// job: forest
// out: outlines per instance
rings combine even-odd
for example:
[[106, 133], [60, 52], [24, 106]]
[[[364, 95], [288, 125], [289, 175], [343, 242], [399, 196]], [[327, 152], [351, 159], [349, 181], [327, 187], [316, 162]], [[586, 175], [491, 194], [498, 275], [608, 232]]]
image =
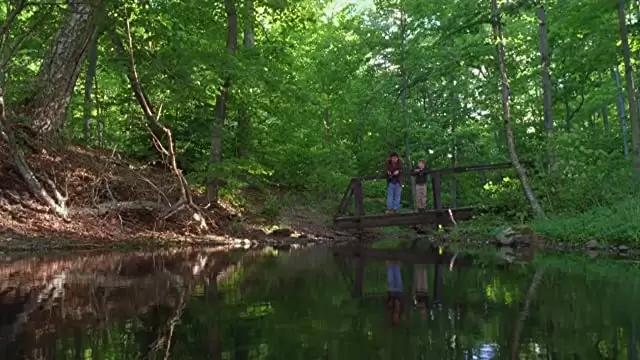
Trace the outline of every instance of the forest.
[[[640, 2], [620, 0], [388, 1], [271, 0], [129, 1], [95, 0], [8, 0], [0, 4], [0, 198], [0, 227], [28, 235], [120, 236], [125, 233], [141, 236], [161, 228], [181, 232], [227, 231], [222, 224], [236, 218], [230, 214], [260, 201], [262, 215], [271, 215], [301, 202], [329, 215], [351, 177], [378, 174], [387, 155], [396, 150], [408, 164], [424, 158], [429, 169], [511, 162], [514, 169], [443, 178], [442, 190], [445, 206], [478, 205], [488, 209], [459, 230], [468, 233], [485, 233], [505, 224], [528, 224], [546, 239], [579, 243], [594, 239], [603, 243], [635, 245], [640, 239], [639, 175], [640, 171], [640, 93], [635, 84], [640, 44]], [[371, 212], [383, 211], [384, 185], [378, 183], [366, 189]], [[413, 207], [409, 185], [403, 192], [403, 207]]]

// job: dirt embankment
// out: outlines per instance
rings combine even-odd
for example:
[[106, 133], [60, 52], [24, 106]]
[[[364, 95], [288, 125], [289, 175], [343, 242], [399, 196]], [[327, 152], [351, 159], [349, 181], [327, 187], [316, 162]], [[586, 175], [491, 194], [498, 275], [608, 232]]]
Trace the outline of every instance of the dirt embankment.
[[[177, 203], [181, 197], [181, 189], [177, 179], [165, 166], [144, 164], [128, 159], [111, 150], [96, 150], [73, 146], [55, 153], [45, 152], [29, 156], [28, 161], [35, 172], [47, 175], [68, 200], [69, 216], [66, 220], [57, 216], [33, 197], [4, 154], [0, 158], [0, 249], [87, 248], [128, 244], [136, 246], [185, 243], [194, 244], [231, 244], [244, 247], [258, 243], [275, 244], [313, 243], [323, 240], [335, 240], [351, 238], [351, 234], [333, 231], [327, 224], [327, 217], [308, 210], [283, 209], [283, 219], [274, 220], [271, 225], [286, 225], [292, 230], [286, 231], [278, 230], [270, 234], [268, 221], [257, 224], [251, 221], [251, 215], [242, 214], [224, 203], [198, 207], [208, 226], [204, 232], [191, 211], [179, 211], [164, 219], [166, 211]], [[203, 194], [193, 191], [194, 202], [198, 203]]]

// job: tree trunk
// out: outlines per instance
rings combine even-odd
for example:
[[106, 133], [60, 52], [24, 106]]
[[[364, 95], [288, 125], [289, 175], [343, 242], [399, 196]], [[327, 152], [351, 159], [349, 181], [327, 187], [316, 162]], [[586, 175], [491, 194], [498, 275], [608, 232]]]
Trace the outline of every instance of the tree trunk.
[[100, 95], [97, 75], [94, 79], [94, 94], [96, 110], [97, 124], [97, 131], [96, 129], [97, 134], [98, 146], [102, 148], [104, 147], [104, 118], [102, 112], [101, 104], [100, 99]]
[[[242, 107], [238, 120], [238, 124], [236, 136], [237, 142], [237, 157], [246, 157], [250, 151], [252, 135], [251, 106], [251, 99], [247, 99], [246, 105]], [[255, 47], [254, 24], [254, 7], [253, 0], [245, 0], [243, 38], [243, 48], [249, 52]]]
[[[31, 97], [25, 101], [16, 113], [28, 119], [33, 137], [47, 137], [61, 130], [64, 125], [67, 110], [86, 50], [86, 46], [95, 30], [95, 18], [100, 12], [100, 1], [95, 5], [69, 1], [70, 14], [64, 19], [42, 64], [38, 75], [34, 80]], [[66, 219], [68, 215], [67, 198], [61, 194], [56, 185], [45, 173], [36, 174], [27, 163], [22, 147], [18, 142], [12, 126], [7, 119], [4, 98], [4, 88], [0, 86], [0, 138], [6, 145], [13, 165], [32, 195], [58, 216]], [[7, 49], [6, 41], [13, 22], [25, 8], [27, 2], [20, 2], [13, 8], [7, 7], [8, 14], [0, 32], [1, 44], [0, 54], [2, 66], [10, 60], [11, 53]]]
[[608, 105], [604, 105], [601, 109], [601, 115], [603, 119], [604, 127], [605, 130], [608, 134], [610, 131], [610, 124], [608, 114]]
[[[637, 89], [636, 90], [636, 102], [638, 107], [638, 111], [640, 112], [640, 88], [639, 88]], [[639, 117], [640, 117], [640, 113], [639, 112]]]
[[212, 304], [215, 314], [213, 319], [209, 323], [209, 329], [207, 338], [207, 345], [209, 349], [209, 359], [216, 360], [222, 359], [222, 353], [221, 332], [218, 315], [220, 307], [219, 300], [218, 301], [220, 295], [217, 282], [216, 276], [213, 276], [205, 287], [207, 301]]
[[92, 97], [92, 93], [97, 64], [98, 50], [97, 48], [99, 36], [97, 31], [92, 38], [88, 56], [88, 62], [85, 77], [84, 105], [83, 112], [83, 118], [84, 122], [83, 131], [84, 141], [88, 146], [91, 142], [91, 133], [94, 104]]
[[216, 99], [216, 103], [214, 109], [214, 117], [212, 127], [210, 154], [209, 163], [209, 172], [207, 175], [207, 181], [206, 185], [207, 197], [208, 202], [216, 202], [218, 198], [219, 182], [216, 175], [212, 173], [214, 170], [214, 166], [220, 163], [222, 159], [222, 142], [225, 118], [226, 116], [226, 104], [228, 97], [230, 83], [226, 81]]
[[84, 333], [78, 329], [76, 329], [75, 328], [73, 337], [74, 341], [74, 360], [83, 360], [85, 355], [84, 352]]
[[550, 61], [548, 51], [548, 40], [546, 20], [546, 12], [544, 7], [540, 6], [537, 10], [537, 14], [539, 21], [539, 41], [541, 60], [541, 68], [543, 99], [543, 111], [545, 127], [548, 139], [548, 152], [550, 168], [553, 172], [557, 168], [556, 164], [555, 145], [553, 139], [554, 131], [554, 127], [552, 115], [552, 86], [549, 69], [550, 65]]
[[636, 172], [640, 173], [640, 123], [638, 117], [638, 108], [636, 104], [634, 84], [633, 81], [633, 73], [631, 65], [628, 32], [626, 24], [625, 9], [625, 0], [618, 0], [618, 10], [621, 44], [625, 69], [625, 74], [628, 100], [632, 135], [632, 158]]
[[[409, 137], [409, 124], [407, 103], [408, 93], [408, 76], [406, 66], [406, 14], [403, 6], [400, 10], [400, 21], [401, 43], [401, 61], [400, 68], [402, 79], [402, 113], [404, 121], [404, 136], [406, 159], [409, 168], [413, 167]], [[414, 204], [414, 208], [416, 208], [416, 200], [415, 177], [411, 176], [410, 178], [411, 186], [411, 194]]]
[[243, 43], [244, 47], [248, 49], [252, 49], [255, 45], [254, 24], [255, 23], [254, 18], [254, 4], [253, 0], [245, 0], [245, 15], [244, 32]]
[[627, 124], [626, 119], [624, 97], [622, 89], [619, 69], [617, 65], [612, 71], [612, 75], [616, 83], [618, 95], [617, 104], [617, 108], [623, 141], [623, 149], [625, 157], [629, 155], [628, 143], [627, 138]]
[[497, 0], [491, 0], [492, 8], [492, 22], [493, 34], [497, 44], [497, 51], [501, 81], [504, 118], [508, 149], [511, 161], [516, 171], [522, 185], [525, 195], [529, 202], [536, 217], [546, 218], [545, 214], [536, 197], [529, 183], [525, 170], [519, 161], [516, 149], [514, 136], [511, 124], [510, 113], [510, 92], [506, 69], [504, 43], [500, 20], [500, 15], [497, 3]]
[[68, 108], [81, 67], [92, 37], [96, 30], [98, 19], [102, 14], [103, 0], [67, 0], [67, 13], [53, 40], [52, 44], [43, 61], [33, 87], [33, 96], [25, 105], [25, 114], [29, 120], [30, 127], [35, 135], [48, 137], [56, 134], [63, 129], [66, 122]]
[[68, 209], [66, 203], [67, 198], [59, 192], [54, 182], [49, 179], [45, 174], [39, 177], [34, 173], [27, 162], [24, 154], [21, 148], [16, 141], [16, 137], [7, 121], [4, 100], [4, 89], [0, 87], [0, 136], [7, 146], [14, 166], [21, 177], [25, 182], [31, 194], [48, 207], [58, 216], [66, 219], [68, 215]]
[[[232, 61], [228, 61], [222, 72], [222, 78], [224, 79], [224, 83], [217, 97], [214, 112], [214, 116], [212, 129], [209, 165], [210, 170], [207, 179], [206, 190], [207, 188], [207, 198], [209, 202], [215, 202], [218, 198], [219, 181], [211, 173], [212, 168], [221, 162], [222, 158], [222, 144], [224, 123], [226, 118], [226, 109], [231, 83], [231, 79], [227, 68]], [[238, 34], [237, 13], [234, 0], [225, 0], [225, 8], [227, 19], [227, 51], [230, 56], [234, 56], [237, 50], [238, 40]]]
[[[452, 157], [451, 158], [451, 167], [455, 168], [458, 164], [458, 148], [456, 140], [457, 122], [458, 111], [459, 107], [459, 103], [457, 95], [454, 91], [451, 93], [454, 106], [454, 112], [452, 117], [451, 128], [452, 137], [451, 150]], [[450, 183], [451, 208], [456, 208], [457, 206], [458, 195], [457, 192], [457, 176], [451, 176]]]

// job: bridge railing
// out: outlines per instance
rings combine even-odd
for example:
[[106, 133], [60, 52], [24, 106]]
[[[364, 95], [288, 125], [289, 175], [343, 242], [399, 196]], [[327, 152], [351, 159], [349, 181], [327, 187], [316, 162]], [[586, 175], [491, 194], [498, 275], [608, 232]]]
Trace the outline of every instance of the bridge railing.
[[[441, 188], [440, 183], [442, 175], [495, 170], [513, 168], [512, 163], [508, 163], [501, 163], [481, 165], [435, 169], [427, 169], [426, 173], [430, 176], [433, 201], [433, 210], [442, 210]], [[367, 181], [385, 179], [386, 177], [382, 174], [352, 178], [343, 195], [337, 213], [335, 217], [345, 216], [352, 199], [354, 205], [356, 217], [361, 217], [365, 215], [364, 197], [363, 190], [363, 182]], [[408, 176], [413, 176], [413, 172], [404, 172], [403, 175]]]

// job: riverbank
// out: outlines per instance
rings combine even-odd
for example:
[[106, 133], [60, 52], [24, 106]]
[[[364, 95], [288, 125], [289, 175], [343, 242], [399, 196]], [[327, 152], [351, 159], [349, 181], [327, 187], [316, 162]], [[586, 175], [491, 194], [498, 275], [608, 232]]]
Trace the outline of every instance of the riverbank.
[[531, 222], [531, 226], [535, 231], [559, 242], [574, 243], [583, 243], [594, 240], [604, 245], [619, 246], [639, 247], [640, 241], [640, 200], [632, 198], [607, 206], [598, 206], [582, 214], [552, 217], [548, 220]]
[[[353, 240], [355, 235], [347, 231], [339, 231], [331, 228], [328, 216], [307, 207], [292, 205], [281, 210], [270, 218], [248, 211], [229, 220], [224, 231], [213, 232], [209, 234], [195, 234], [187, 232], [179, 234], [175, 231], [148, 230], [144, 231], [134, 228], [119, 229], [121, 236], [114, 235], [93, 237], [71, 231], [61, 234], [53, 230], [50, 235], [46, 235], [47, 228], [31, 228], [27, 226], [20, 227], [20, 233], [14, 229], [3, 229], [0, 233], [0, 252], [10, 252], [25, 251], [32, 252], [96, 250], [155, 250], [176, 247], [213, 247], [222, 246], [230, 248], [251, 248], [263, 246], [269, 246], [277, 250], [286, 250], [327, 243], [342, 244]], [[75, 219], [85, 228], [91, 226], [94, 220]], [[367, 236], [373, 240], [377, 237], [376, 232], [370, 232]], [[107, 230], [102, 229], [98, 234], [106, 234]]]
[[625, 253], [634, 250], [640, 250], [640, 224], [637, 220], [640, 216], [640, 200], [630, 199], [607, 206], [600, 206], [584, 213], [560, 216], [552, 216], [545, 220], [537, 220], [526, 223], [510, 222], [502, 218], [494, 216], [479, 216], [469, 221], [461, 222], [449, 231], [440, 231], [440, 236], [448, 241], [462, 241], [478, 243], [488, 243], [494, 241], [501, 232], [509, 228], [528, 228], [537, 239], [548, 247], [560, 250], [579, 250], [583, 249], [600, 250]]
[[[34, 200], [5, 158], [0, 158], [0, 251], [45, 251], [53, 249], [81, 250], [90, 249], [116, 249], [163, 248], [175, 246], [226, 246], [246, 248], [264, 245], [285, 249], [324, 243], [340, 243], [354, 240], [354, 233], [333, 229], [330, 222], [335, 205], [330, 199], [320, 202], [289, 194], [278, 188], [244, 189], [235, 191], [233, 197], [224, 197], [214, 206], [205, 206], [201, 189], [191, 187], [194, 202], [208, 226], [204, 231], [191, 211], [180, 211], [165, 219], [162, 214], [180, 199], [180, 186], [174, 175], [163, 166], [136, 162], [110, 150], [91, 150], [75, 146], [56, 153], [32, 154], [28, 163], [64, 190], [69, 210], [68, 219], [62, 219]], [[527, 225], [541, 242], [559, 250], [594, 248], [625, 252], [638, 247], [640, 240], [640, 200], [630, 199], [612, 206], [602, 206], [585, 213], [571, 216], [557, 216], [527, 224], [515, 224], [495, 216], [479, 216], [472, 220], [460, 222], [451, 228], [435, 232], [423, 232], [408, 228], [378, 229], [367, 232], [367, 239], [420, 238], [434, 241], [474, 244], [492, 244], [498, 233], [510, 227]]]
[[[182, 209], [167, 217], [167, 211], [175, 207], [181, 197], [181, 188], [174, 174], [162, 165], [141, 163], [127, 158], [115, 151], [87, 149], [76, 145], [55, 153], [45, 152], [29, 156], [28, 161], [32, 168], [37, 170], [40, 177], [50, 179], [67, 199], [69, 214], [67, 219], [63, 219], [35, 200], [5, 157], [0, 158], [0, 251], [45, 251], [53, 249], [65, 249], [69, 250], [161, 248], [175, 246], [226, 246], [247, 248], [258, 245], [267, 245], [282, 248], [310, 245], [329, 241], [340, 242], [352, 239], [352, 233], [336, 231], [330, 227], [330, 216], [311, 207], [309, 202], [287, 196], [277, 189], [245, 189], [236, 193], [234, 199], [223, 198], [213, 206], [205, 205], [202, 189], [190, 188], [197, 215], [188, 208]], [[200, 219], [204, 218], [206, 225], [204, 230]]]

